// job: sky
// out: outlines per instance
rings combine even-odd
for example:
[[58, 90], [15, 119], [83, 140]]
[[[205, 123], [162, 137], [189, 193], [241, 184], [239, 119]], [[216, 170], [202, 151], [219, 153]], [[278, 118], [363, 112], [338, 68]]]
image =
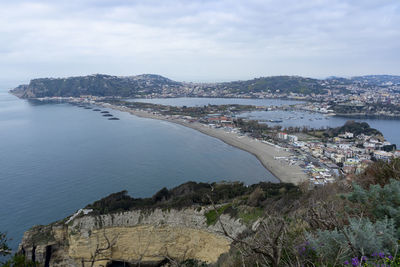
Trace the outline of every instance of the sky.
[[27, 1], [11, 0], [0, 0], [0, 83], [11, 86], [40, 77], [59, 77], [78, 76], [99, 73], [123, 76], [147, 73], [159, 74], [178, 81], [224, 81], [249, 79], [262, 76], [285, 75], [297, 75], [318, 78], [333, 76], [350, 76], [370, 74], [387, 74], [400, 75], [400, 0], [245, 0], [241, 1], [227, 0], [73, 0], [66, 1], [48, 0]]

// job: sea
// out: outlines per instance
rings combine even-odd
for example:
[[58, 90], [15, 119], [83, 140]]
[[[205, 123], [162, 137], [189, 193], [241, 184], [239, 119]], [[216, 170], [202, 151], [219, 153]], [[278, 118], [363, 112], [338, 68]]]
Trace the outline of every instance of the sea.
[[[0, 232], [6, 232], [11, 239], [10, 245], [15, 250], [24, 232], [34, 225], [51, 223], [72, 214], [79, 209], [111, 193], [127, 190], [132, 197], [149, 197], [164, 187], [170, 188], [189, 181], [206, 182], [231, 181], [241, 181], [248, 184], [264, 181], [279, 182], [276, 178], [262, 166], [253, 155], [228, 145], [219, 140], [182, 126], [167, 122], [141, 118], [122, 112], [101, 108], [102, 111], [107, 111], [120, 120], [108, 120], [101, 112], [64, 103], [43, 104], [19, 99], [0, 88]], [[271, 112], [259, 111], [241, 114], [240, 116], [261, 119], [276, 119], [283, 118], [282, 126], [338, 126], [343, 124], [349, 119], [336, 117], [325, 117], [319, 114], [305, 112], [293, 113], [281, 111]], [[214, 104], [289, 105], [299, 101], [268, 99], [177, 98], [175, 99], [150, 99], [130, 100], [180, 106], [198, 106]], [[400, 144], [398, 133], [400, 125], [398, 120], [363, 120], [384, 133], [385, 137], [393, 143]]]
[[69, 104], [41, 104], [19, 99], [3, 90], [0, 94], [0, 232], [6, 232], [8, 237], [14, 239], [9, 243], [15, 250], [24, 232], [34, 225], [47, 224], [64, 218], [90, 203], [115, 192], [127, 190], [132, 197], [149, 197], [164, 187], [170, 188], [189, 181], [205, 182], [240, 181], [249, 184], [265, 181], [278, 182], [276, 178], [262, 166], [255, 156], [226, 144], [219, 140], [182, 126], [167, 122], [141, 118], [125, 113], [112, 110], [106, 110], [121, 120], [108, 120], [102, 113]]

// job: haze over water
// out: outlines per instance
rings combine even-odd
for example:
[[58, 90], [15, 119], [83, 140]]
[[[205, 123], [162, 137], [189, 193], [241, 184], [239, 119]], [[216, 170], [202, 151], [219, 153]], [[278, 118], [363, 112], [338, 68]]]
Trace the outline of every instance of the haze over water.
[[139, 118], [126, 113], [109, 111], [121, 119], [117, 121], [109, 121], [98, 112], [81, 108], [67, 104], [33, 104], [25, 100], [21, 100], [7, 93], [3, 89], [0, 93], [0, 204], [0, 230], [8, 232], [9, 237], [14, 239], [11, 244], [15, 249], [21, 238], [24, 231], [36, 224], [46, 224], [63, 218], [92, 202], [112, 193], [126, 189], [134, 197], [149, 197], [163, 187], [173, 187], [188, 181], [209, 182], [227, 180], [238, 180], [249, 184], [261, 181], [278, 181], [259, 162], [254, 156], [189, 128], [161, 121]]

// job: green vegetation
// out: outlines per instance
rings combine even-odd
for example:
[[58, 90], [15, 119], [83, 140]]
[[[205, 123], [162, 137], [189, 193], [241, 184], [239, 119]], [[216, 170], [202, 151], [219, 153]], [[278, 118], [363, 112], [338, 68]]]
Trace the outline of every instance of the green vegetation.
[[[218, 266], [340, 266], [353, 264], [353, 266], [380, 266], [384, 264], [392, 266], [400, 266], [399, 246], [400, 234], [400, 159], [393, 159], [389, 162], [376, 162], [355, 178], [352, 185], [343, 181], [310, 190], [306, 184], [298, 186], [282, 183], [263, 183], [247, 186], [242, 183], [225, 182], [213, 184], [189, 182], [171, 189], [164, 188], [149, 198], [132, 198], [124, 191], [110, 195], [87, 206], [94, 209], [94, 214], [103, 214], [135, 209], [150, 209], [159, 208], [163, 209], [192, 207], [199, 211], [207, 209], [204, 215], [208, 226], [217, 223], [219, 215], [226, 214], [239, 219], [249, 228], [237, 237], [232, 238], [233, 245], [230, 251], [219, 259]], [[40, 242], [47, 238], [46, 227], [39, 227], [36, 241]], [[188, 260], [182, 266], [204, 266], [204, 263]], [[5, 235], [1, 235], [4, 245], [7, 240]], [[13, 261], [18, 262], [20, 256], [14, 256]], [[21, 266], [17, 264], [5, 266]], [[215, 203], [216, 210], [212, 208]]]
[[364, 188], [368, 188], [372, 185], [377, 185], [384, 186], [389, 183], [390, 183], [390, 179], [400, 180], [400, 159], [396, 158], [389, 162], [382, 161], [378, 161], [371, 165], [361, 174], [357, 178], [356, 182]]
[[[22, 85], [14, 89], [13, 93], [25, 98], [46, 97], [60, 96], [65, 97], [78, 97], [82, 95], [105, 96], [138, 97], [163, 93], [165, 90], [175, 96], [202, 96], [206, 95], [212, 91], [217, 93], [221, 96], [228, 94], [246, 95], [260, 92], [278, 94], [276, 95], [293, 93], [302, 95], [321, 94], [326, 93], [326, 83], [336, 85], [328, 80], [320, 80], [295, 76], [281, 76], [263, 77], [245, 81], [236, 81], [223, 83], [205, 84], [185, 84], [180, 82], [176, 82], [158, 75], [147, 74], [127, 77], [121, 77], [99, 74], [86, 76], [63, 78], [44, 78], [31, 80], [28, 85]], [[194, 88], [200, 90], [201, 94], [192, 93]], [[345, 89], [340, 86], [335, 88], [345, 93]]]
[[239, 211], [238, 216], [242, 221], [244, 223], [248, 225], [260, 218], [264, 215], [264, 211], [262, 208], [258, 207], [250, 207], [252, 208], [242, 209], [243, 210]]
[[224, 212], [227, 208], [231, 207], [231, 204], [227, 204], [220, 207], [215, 210], [213, 209], [209, 211], [204, 214], [206, 218], [208, 226], [213, 225], [217, 222], [219, 216], [224, 213]]
[[222, 115], [223, 114], [231, 114], [235, 112], [248, 111], [255, 110], [257, 107], [250, 105], [240, 105], [236, 104], [222, 105], [210, 105], [198, 107], [174, 106], [169, 106], [165, 105], [148, 103], [140, 102], [135, 102], [120, 100], [115, 100], [111, 99], [103, 101], [111, 104], [119, 106], [124, 106], [133, 109], [150, 110], [165, 115], [171, 115], [190, 116], [195, 118], [199, 118], [204, 117], [208, 115], [217, 113]]
[[[267, 205], [268, 200], [273, 199], [278, 199], [284, 197], [291, 197], [296, 198], [300, 193], [299, 188], [291, 184], [283, 183], [267, 183], [263, 182], [249, 186], [242, 184], [244, 183], [234, 182], [211, 183], [213, 184], [203, 183], [189, 182], [171, 189], [163, 188], [150, 198], [133, 198], [127, 194], [127, 191], [122, 191], [108, 196], [87, 206], [86, 208], [91, 208], [95, 214], [104, 214], [131, 210], [136, 209], [152, 209], [157, 208], [168, 209], [172, 208], [179, 209], [195, 205], [199, 206], [212, 205], [211, 199], [216, 204], [222, 204], [238, 199], [239, 202], [234, 205], [247, 204], [248, 198], [256, 189], [263, 192], [257, 197], [257, 201], [250, 202], [251, 205], [258, 206]], [[230, 208], [225, 212], [234, 213]]]
[[297, 76], [273, 76], [271, 77], [263, 77], [245, 81], [238, 81], [226, 83], [219, 84], [220, 87], [224, 87], [233, 92], [237, 93], [256, 92], [267, 92], [269, 91], [273, 93], [294, 93], [308, 95], [313, 94], [321, 94], [325, 93], [325, 91], [319, 80], [314, 79], [310, 78], [306, 78]]
[[25, 256], [20, 254], [14, 254], [10, 259], [0, 265], [2, 267], [34, 267], [39, 266], [38, 263], [33, 262], [29, 260], [27, 260]]
[[[24, 255], [18, 254], [17, 253], [12, 255], [11, 249], [9, 247], [7, 243], [8, 241], [6, 234], [0, 232], [0, 266], [3, 267], [30, 267], [37, 266], [36, 264], [31, 261], [27, 260]], [[4, 262], [1, 260], [5, 260]]]
[[10, 254], [10, 249], [7, 243], [8, 243], [8, 239], [5, 233], [1, 233], [0, 231], [0, 257], [5, 256], [9, 254]]
[[[244, 239], [234, 241], [235, 247], [229, 254], [220, 259], [232, 266], [341, 266], [345, 265], [362, 266], [399, 266], [400, 214], [400, 159], [394, 159], [390, 162], [376, 162], [362, 174], [356, 177], [351, 189], [342, 181], [309, 191], [305, 190], [295, 198], [288, 198], [270, 199], [267, 205], [260, 205], [254, 208], [254, 213], [262, 218], [260, 225], [254, 233], [248, 233]], [[251, 203], [257, 203], [256, 199], [261, 195], [259, 189], [255, 188], [247, 200]], [[239, 217], [243, 216], [239, 210]], [[258, 216], [253, 216], [252, 221]]]
[[367, 116], [372, 117], [387, 116], [384, 114], [380, 114], [383, 112], [389, 114], [393, 116], [400, 116], [400, 107], [397, 105], [386, 103], [373, 103], [368, 104], [356, 105], [352, 103], [343, 103], [339, 104], [335, 104], [331, 107], [336, 114], [345, 115], [350, 115]]
[[365, 122], [347, 121], [344, 126], [339, 127], [335, 128], [331, 128], [325, 131], [324, 135], [330, 137], [335, 137], [346, 132], [348, 132], [353, 133], [355, 137], [356, 136], [361, 134], [370, 135], [377, 135], [382, 136], [381, 132], [375, 129], [370, 127], [368, 123]]
[[88, 76], [63, 78], [56, 78], [58, 79], [49, 78], [35, 79], [30, 81], [29, 85], [24, 85], [17, 88], [13, 91], [24, 97], [28, 98], [33, 97], [51, 97], [55, 96], [70, 97], [78, 97], [81, 95], [106, 96], [113, 96], [130, 97], [140, 95], [145, 95], [157, 92], [161, 92], [164, 86], [179, 87], [183, 86], [179, 83], [158, 75], [153, 75], [149, 74], [130, 77], [121, 77], [97, 74]]

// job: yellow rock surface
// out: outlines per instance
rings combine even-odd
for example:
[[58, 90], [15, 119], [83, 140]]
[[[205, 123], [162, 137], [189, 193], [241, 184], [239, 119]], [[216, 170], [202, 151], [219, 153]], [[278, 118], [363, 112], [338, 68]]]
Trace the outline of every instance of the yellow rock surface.
[[[177, 226], [167, 226], [140, 225], [131, 227], [111, 227], [98, 230], [93, 230], [88, 237], [77, 234], [69, 234], [69, 255], [78, 264], [82, 259], [91, 260], [97, 248], [107, 248], [107, 238], [112, 245], [111, 248], [104, 250], [101, 255], [96, 255], [96, 259], [110, 259], [122, 261], [133, 262], [140, 260], [144, 262], [157, 261], [161, 260], [167, 257], [183, 260], [188, 259], [198, 259], [209, 263], [216, 262], [219, 256], [230, 249], [230, 241], [224, 237], [203, 230]], [[108, 260], [95, 262], [95, 266], [105, 266]]]

